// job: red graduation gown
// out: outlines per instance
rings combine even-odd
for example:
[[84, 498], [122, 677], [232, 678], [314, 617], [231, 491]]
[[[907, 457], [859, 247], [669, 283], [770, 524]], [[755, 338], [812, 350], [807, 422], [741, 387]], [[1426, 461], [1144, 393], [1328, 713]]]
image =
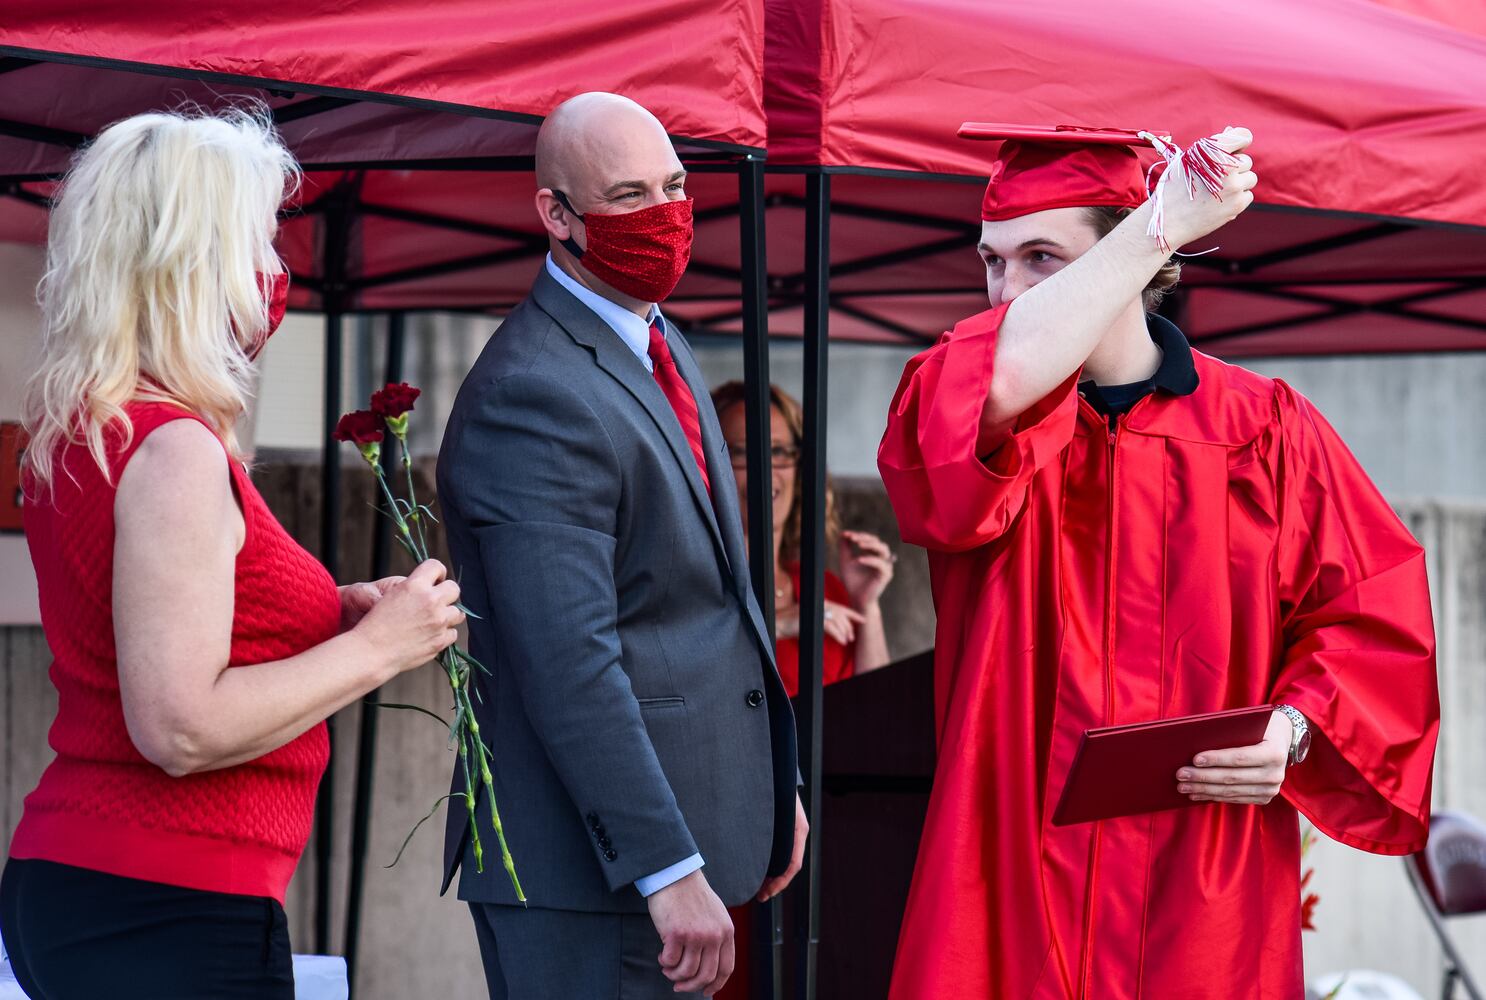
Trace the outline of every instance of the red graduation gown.
[[[1002, 308], [966, 320], [908, 365], [892, 406], [878, 461], [905, 540], [928, 548], [938, 617], [936, 683], [938, 767], [896, 959], [892, 1000], [945, 998], [1295, 998], [1302, 994], [1297, 810], [1337, 841], [1385, 855], [1413, 852], [1425, 843], [1438, 712], [1433, 633], [1423, 552], [1323, 418], [1293, 388], [1194, 352], [1200, 386], [1191, 396], [1152, 395], [1135, 406], [1113, 432], [1069, 381], [1020, 418], [1009, 439], [983, 462], [975, 455], [979, 418], [988, 388]], [[1269, 806], [1203, 805], [1093, 824], [1055, 827], [1049, 822], [1083, 729], [1267, 703], [1292, 703], [1312, 721], [1314, 748]]]

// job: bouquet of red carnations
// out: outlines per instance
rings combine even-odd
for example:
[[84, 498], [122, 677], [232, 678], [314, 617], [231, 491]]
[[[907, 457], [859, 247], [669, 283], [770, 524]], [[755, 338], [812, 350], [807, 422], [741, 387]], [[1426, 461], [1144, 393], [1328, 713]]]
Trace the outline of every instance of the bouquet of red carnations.
[[[420, 390], [406, 383], [389, 384], [371, 395], [370, 408], [342, 415], [334, 434], [335, 440], [354, 444], [375, 474], [383, 502], [381, 510], [394, 524], [394, 538], [418, 564], [430, 558], [426, 538], [426, 522], [438, 522], [431, 509], [417, 499], [413, 480], [411, 456], [407, 444], [409, 417]], [[431, 817], [448, 798], [462, 798], [468, 813], [477, 871], [483, 871], [483, 847], [475, 820], [478, 796], [482, 791], [487, 799], [503, 865], [519, 900], [526, 902], [504, 834], [493, 786], [490, 751], [481, 738], [471, 699], [470, 682], [472, 670], [489, 671], [456, 642], [439, 654], [438, 661], [449, 681], [454, 696], [453, 721], [448, 723], [450, 748], [457, 749], [465, 790], [440, 797], [433, 809], [414, 826], [391, 864], [395, 864], [418, 828]], [[397, 496], [380, 461], [385, 427], [399, 441], [406, 496]], [[419, 706], [379, 703], [383, 707], [418, 711], [445, 722], [442, 717]], [[462, 606], [467, 616], [478, 617]]]

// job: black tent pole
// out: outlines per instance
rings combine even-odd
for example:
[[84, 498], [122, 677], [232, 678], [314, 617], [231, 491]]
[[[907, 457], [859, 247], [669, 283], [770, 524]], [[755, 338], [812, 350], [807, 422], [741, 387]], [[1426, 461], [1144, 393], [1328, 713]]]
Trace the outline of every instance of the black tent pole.
[[[753, 586], [771, 636], [774, 632], [774, 582], [770, 447], [770, 423], [766, 243], [765, 239], [764, 164], [759, 156], [749, 155], [738, 164], [742, 287], [746, 438], [748, 478], [748, 526], [751, 575]], [[752, 924], [752, 955], [738, 955], [738, 962], [752, 962], [752, 1000], [780, 1000], [783, 995], [783, 904], [777, 899], [754, 908]]]
[[[340, 446], [332, 439], [342, 406], [343, 351], [342, 320], [345, 306], [343, 288], [348, 251], [350, 220], [347, 200], [348, 190], [328, 203], [325, 212], [324, 272], [325, 340], [323, 449], [321, 475], [321, 561], [338, 581], [340, 509]], [[317, 794], [314, 829], [315, 875], [314, 947], [317, 953], [327, 954], [330, 946], [331, 862], [333, 843], [335, 719], [326, 720], [330, 754]]]
[[803, 867], [796, 879], [796, 996], [801, 1000], [815, 1000], [820, 910], [821, 779], [823, 639], [826, 497], [826, 429], [828, 352], [830, 175], [816, 170], [806, 175], [806, 239], [804, 301], [804, 422], [801, 563], [799, 691], [797, 699], [801, 770], [805, 780], [805, 805], [811, 829]]
[[[376, 708], [381, 696], [378, 688], [363, 696], [356, 760], [347, 908], [345, 921], [344, 948], [350, 994], [354, 996], [358, 968], [359, 942], [373, 786], [379, 714]], [[388, 313], [384, 381], [390, 383], [403, 381], [406, 316], [401, 310]], [[389, 574], [392, 543], [390, 519], [378, 516], [375, 520], [372, 551], [372, 580], [381, 579]], [[388, 436], [381, 453], [381, 467], [389, 479], [395, 474], [393, 438]]]

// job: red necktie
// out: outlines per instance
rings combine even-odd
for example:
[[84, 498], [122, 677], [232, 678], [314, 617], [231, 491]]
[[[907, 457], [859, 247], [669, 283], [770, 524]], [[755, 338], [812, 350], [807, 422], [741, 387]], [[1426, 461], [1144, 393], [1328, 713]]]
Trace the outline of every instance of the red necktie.
[[709, 480], [702, 441], [698, 407], [692, 392], [679, 371], [671, 353], [663, 329], [658, 321], [650, 326], [649, 354], [654, 366], [654, 377], [673, 409], [694, 456], [704, 485], [711, 497]]

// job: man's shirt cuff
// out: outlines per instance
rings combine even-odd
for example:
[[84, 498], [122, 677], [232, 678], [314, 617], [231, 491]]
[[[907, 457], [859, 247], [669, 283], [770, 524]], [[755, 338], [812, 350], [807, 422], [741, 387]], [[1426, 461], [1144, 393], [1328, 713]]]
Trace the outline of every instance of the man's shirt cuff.
[[702, 868], [704, 863], [700, 853], [693, 855], [654, 874], [637, 879], [634, 884], [642, 896], [647, 897], [672, 884], [684, 877]]

